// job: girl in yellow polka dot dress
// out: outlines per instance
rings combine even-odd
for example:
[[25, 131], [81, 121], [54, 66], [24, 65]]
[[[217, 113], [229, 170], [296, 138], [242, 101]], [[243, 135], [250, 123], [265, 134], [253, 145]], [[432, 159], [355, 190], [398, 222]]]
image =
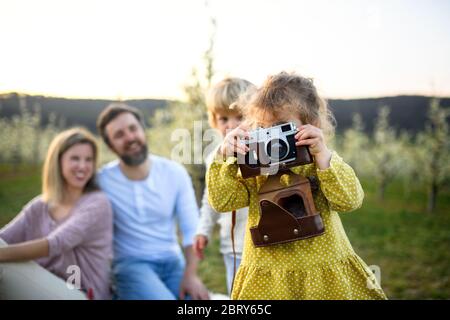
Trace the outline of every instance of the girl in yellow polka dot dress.
[[[236, 275], [232, 293], [232, 299], [387, 299], [369, 268], [354, 251], [347, 237], [338, 214], [354, 210], [361, 206], [364, 195], [361, 185], [352, 168], [335, 152], [329, 150], [325, 143], [325, 138], [333, 134], [332, 117], [324, 100], [318, 96], [317, 91], [311, 80], [295, 74], [282, 73], [267, 78], [263, 85], [248, 98], [245, 110], [246, 123], [228, 133], [219, 149], [215, 160], [207, 172], [207, 183], [209, 202], [218, 212], [227, 212], [249, 206], [249, 210], [242, 261]], [[249, 228], [257, 226], [260, 218], [258, 199], [258, 191], [267, 179], [265, 175], [244, 179], [240, 174], [235, 153], [245, 154], [249, 149], [243, 142], [251, 128], [266, 127], [289, 121], [295, 122], [297, 126], [296, 144], [308, 146], [315, 163], [291, 168], [292, 173], [306, 177], [315, 176], [321, 187], [314, 194], [314, 203], [324, 222], [325, 233], [312, 238], [264, 247], [254, 247]]]

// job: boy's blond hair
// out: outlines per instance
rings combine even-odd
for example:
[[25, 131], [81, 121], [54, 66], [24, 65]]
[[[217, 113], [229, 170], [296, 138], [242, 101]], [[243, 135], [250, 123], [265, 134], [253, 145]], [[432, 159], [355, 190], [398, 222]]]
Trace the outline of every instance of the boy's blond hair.
[[220, 113], [225, 115], [230, 114], [235, 114], [242, 115], [243, 111], [239, 102], [239, 99], [244, 93], [256, 87], [252, 83], [244, 79], [238, 78], [226, 78], [221, 81], [211, 88], [207, 96], [206, 103], [207, 106], [209, 123], [212, 128], [217, 128], [216, 114]]

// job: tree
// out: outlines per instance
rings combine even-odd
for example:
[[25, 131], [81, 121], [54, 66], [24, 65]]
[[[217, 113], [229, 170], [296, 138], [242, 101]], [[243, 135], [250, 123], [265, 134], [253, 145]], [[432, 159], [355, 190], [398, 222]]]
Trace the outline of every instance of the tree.
[[214, 18], [210, 18], [210, 23], [212, 30], [209, 40], [209, 45], [203, 55], [201, 67], [193, 67], [191, 78], [188, 84], [184, 86], [184, 90], [186, 98], [185, 101], [175, 101], [169, 104], [166, 108], [157, 110], [150, 122], [152, 127], [147, 130], [147, 134], [148, 140], [153, 152], [169, 157], [184, 164], [192, 179], [198, 201], [201, 199], [204, 188], [204, 179], [206, 171], [203, 161], [203, 151], [208, 142], [204, 140], [203, 133], [205, 128], [209, 128], [207, 119], [205, 95], [211, 84], [214, 73], [214, 43], [216, 27], [216, 22]]
[[11, 164], [13, 172], [17, 172], [21, 164], [27, 164], [38, 165], [43, 161], [48, 147], [52, 139], [64, 125], [64, 123], [56, 124], [56, 118], [54, 114], [49, 114], [49, 121], [45, 127], [42, 126], [42, 112], [39, 104], [36, 102], [30, 110], [27, 103], [27, 97], [23, 95], [18, 95], [19, 102], [20, 114], [14, 115], [11, 119], [0, 117], [0, 135], [3, 139], [0, 139], [0, 162]]
[[428, 122], [426, 125], [425, 131], [417, 136], [418, 159], [422, 170], [419, 176], [426, 186], [428, 195], [427, 212], [432, 214], [436, 205], [436, 201], [439, 191], [445, 183], [449, 183], [450, 173], [450, 152], [449, 129], [447, 119], [450, 113], [449, 110], [441, 107], [439, 99], [433, 98], [430, 102], [430, 106], [428, 114]]
[[368, 169], [375, 179], [377, 187], [378, 200], [383, 201], [385, 196], [385, 192], [388, 185], [398, 174], [404, 160], [402, 154], [402, 146], [398, 139], [395, 131], [389, 124], [388, 120], [390, 111], [388, 106], [383, 106], [380, 110], [377, 117], [373, 134], [372, 141], [368, 147], [369, 151], [367, 156], [368, 164]]
[[417, 170], [417, 165], [415, 153], [416, 153], [417, 146], [415, 145], [411, 135], [407, 131], [402, 131], [396, 140], [399, 147], [397, 157], [400, 157], [401, 161], [401, 165], [398, 169], [397, 175], [401, 178], [403, 185], [404, 194], [404, 198], [407, 198], [411, 191], [413, 187], [417, 186], [416, 182], [418, 173]]
[[365, 134], [364, 130], [364, 126], [361, 115], [357, 113], [353, 115], [352, 122], [352, 127], [346, 130], [341, 138], [342, 142], [340, 143], [342, 152], [342, 156], [344, 157], [345, 161], [349, 163], [359, 176], [368, 175], [367, 168], [367, 155], [369, 144], [369, 137]]

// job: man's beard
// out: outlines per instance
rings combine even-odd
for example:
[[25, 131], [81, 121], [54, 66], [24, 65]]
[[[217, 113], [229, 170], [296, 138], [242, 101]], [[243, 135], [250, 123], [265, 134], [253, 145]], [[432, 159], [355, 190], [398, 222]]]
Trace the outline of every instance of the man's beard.
[[126, 165], [131, 166], [137, 166], [141, 164], [147, 159], [148, 155], [148, 148], [146, 144], [143, 144], [139, 143], [141, 147], [141, 149], [137, 154], [131, 155], [126, 154], [118, 156], [120, 157], [120, 158]]

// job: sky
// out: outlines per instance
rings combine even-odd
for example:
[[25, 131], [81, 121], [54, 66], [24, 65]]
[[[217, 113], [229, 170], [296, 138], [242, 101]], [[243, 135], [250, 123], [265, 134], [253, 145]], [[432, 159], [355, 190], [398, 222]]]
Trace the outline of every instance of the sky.
[[242, 77], [258, 85], [270, 74], [282, 71], [293, 71], [313, 78], [320, 92], [328, 98], [355, 98], [414, 94], [450, 96], [450, 1], [446, 0], [345, 0], [318, 0], [314, 1], [290, 0], [134, 0], [0, 0], [0, 92], [12, 91], [65, 97], [118, 99], [143, 98], [183, 99], [183, 86], [190, 82], [193, 68], [202, 66], [202, 58], [214, 29], [211, 25], [211, 16], [216, 20], [214, 55], [215, 60], [215, 82], [226, 76]]

